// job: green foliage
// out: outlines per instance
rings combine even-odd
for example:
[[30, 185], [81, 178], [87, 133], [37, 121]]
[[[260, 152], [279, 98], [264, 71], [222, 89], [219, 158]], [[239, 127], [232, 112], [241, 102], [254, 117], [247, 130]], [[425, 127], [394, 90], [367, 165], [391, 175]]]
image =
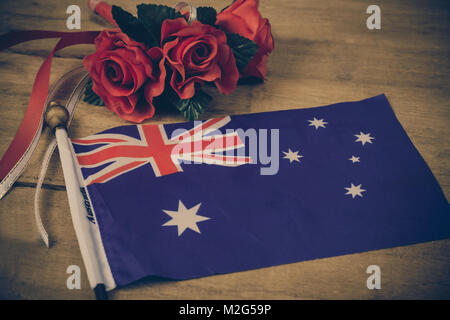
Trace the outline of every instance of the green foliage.
[[242, 36], [238, 34], [231, 33], [227, 33], [227, 42], [233, 52], [238, 70], [241, 71], [246, 67], [256, 54], [258, 50], [258, 45], [253, 41]]
[[195, 95], [189, 99], [180, 99], [176, 105], [176, 108], [184, 115], [186, 119], [191, 121], [198, 119], [212, 99], [209, 95], [200, 90], [197, 90]]
[[128, 35], [129, 37], [138, 42], [144, 43], [152, 47], [159, 44], [157, 38], [152, 34], [148, 32], [141, 21], [128, 12], [117, 6], [112, 5], [112, 14], [114, 19], [117, 23], [122, 32]]
[[198, 7], [197, 10], [197, 18], [200, 22], [204, 24], [208, 24], [213, 26], [215, 25], [217, 13], [215, 9], [211, 7]]
[[152, 35], [155, 42], [153, 46], [159, 46], [160, 42], [161, 34], [161, 29], [163, 21], [167, 19], [175, 19], [183, 16], [172, 8], [164, 5], [146, 4], [139, 4], [137, 8], [138, 19], [144, 27], [147, 33]]
[[84, 101], [90, 104], [98, 106], [103, 106], [105, 105], [103, 101], [92, 89], [93, 83], [91, 77], [87, 83], [86, 88], [84, 95], [83, 100]]

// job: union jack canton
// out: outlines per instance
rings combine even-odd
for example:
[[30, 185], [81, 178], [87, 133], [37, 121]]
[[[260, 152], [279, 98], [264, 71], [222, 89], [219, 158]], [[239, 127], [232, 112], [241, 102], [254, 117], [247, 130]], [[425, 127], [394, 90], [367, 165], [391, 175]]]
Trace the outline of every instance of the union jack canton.
[[138, 139], [125, 134], [111, 133], [100, 133], [80, 139], [72, 139], [72, 143], [83, 146], [93, 146], [93, 149], [76, 155], [80, 168], [102, 168], [85, 177], [85, 184], [104, 183], [121, 175], [147, 164], [151, 165], [156, 176], [158, 177], [183, 171], [179, 161], [211, 164], [225, 166], [238, 166], [251, 163], [251, 158], [247, 156], [223, 155], [222, 152], [233, 150], [244, 147], [244, 144], [236, 132], [224, 134], [214, 134], [221, 128], [231, 121], [230, 117], [212, 119], [199, 123], [190, 130], [179, 130], [183, 132], [173, 135], [169, 140], [164, 125], [136, 125], [139, 135]]

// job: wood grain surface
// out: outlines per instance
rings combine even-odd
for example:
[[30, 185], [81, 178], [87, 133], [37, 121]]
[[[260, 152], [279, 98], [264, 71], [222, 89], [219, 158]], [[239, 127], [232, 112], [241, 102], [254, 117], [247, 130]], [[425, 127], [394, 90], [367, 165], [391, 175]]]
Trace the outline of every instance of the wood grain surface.
[[[448, 199], [450, 195], [450, 87], [449, 83], [450, 63], [450, 6], [447, 1], [399, 1], [325, 0], [262, 0], [260, 6], [261, 14], [270, 19], [275, 40], [275, 49], [269, 59], [267, 81], [261, 85], [240, 87], [230, 96], [214, 95], [214, 102], [202, 118], [245, 113], [319, 106], [338, 102], [364, 99], [382, 93], [386, 94], [398, 118], [435, 175]], [[450, 239], [350, 255], [185, 281], [171, 281], [149, 278], [110, 293], [112, 299], [445, 299], [450, 299]], [[0, 201], [0, 299], [94, 299], [87, 280], [71, 220], [58, 156], [52, 159], [42, 194], [41, 205], [44, 220], [53, 241], [53, 247], [47, 250], [39, 240], [33, 216], [33, 196], [43, 154], [50, 140], [50, 133], [46, 130], [29, 165], [10, 193]], [[0, 155], [6, 150], [24, 116], [35, 74], [57, 40], [39, 40], [15, 46], [0, 53]], [[71, 3], [81, 6], [81, 30], [99, 30], [109, 26], [90, 11], [85, 0], [1, 0], [0, 5], [0, 34], [15, 29], [41, 29], [66, 31], [66, 9]], [[125, 122], [104, 108], [80, 103], [69, 132], [72, 137], [85, 136]], [[69, 70], [80, 65], [84, 56], [93, 51], [93, 46], [82, 45], [58, 51], [52, 67], [51, 83]], [[67, 290], [66, 285], [66, 267], [74, 264], [82, 267], [82, 290]], [[366, 9], [369, 4], [379, 4], [382, 16], [381, 30], [367, 30], [366, 25]], [[368, 290], [366, 286], [366, 268], [373, 264], [381, 266], [381, 290]], [[145, 123], [182, 122], [181, 114], [159, 114]], [[211, 5], [220, 10], [231, 1], [214, 0], [204, 1], [193, 0], [194, 5]], [[114, 4], [135, 13], [135, 5], [146, 1], [115, 0]], [[161, 4], [174, 5], [175, 1], [160, 0]]]

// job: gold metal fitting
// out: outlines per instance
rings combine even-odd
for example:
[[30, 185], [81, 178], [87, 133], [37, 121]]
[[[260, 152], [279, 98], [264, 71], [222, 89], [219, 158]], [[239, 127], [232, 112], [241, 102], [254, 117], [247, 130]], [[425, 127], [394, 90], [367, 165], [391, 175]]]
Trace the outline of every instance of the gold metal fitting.
[[51, 129], [54, 132], [56, 128], [61, 127], [62, 127], [66, 128], [70, 117], [70, 115], [67, 109], [63, 106], [54, 101], [51, 101], [45, 113], [44, 118], [44, 119], [46, 123]]

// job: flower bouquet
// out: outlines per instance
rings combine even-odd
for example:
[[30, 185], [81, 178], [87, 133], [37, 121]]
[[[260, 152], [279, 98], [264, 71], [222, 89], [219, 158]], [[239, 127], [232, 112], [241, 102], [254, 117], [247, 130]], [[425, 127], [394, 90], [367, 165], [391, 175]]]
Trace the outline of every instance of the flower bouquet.
[[[261, 81], [265, 80], [267, 56], [275, 48], [269, 21], [261, 16], [258, 10], [259, 0], [238, 0], [218, 13], [212, 7], [201, 7], [195, 8], [185, 3], [179, 3], [173, 8], [164, 5], [148, 4], [137, 5], [137, 17], [117, 6], [109, 6], [101, 1], [102, 9], [96, 11], [115, 24], [118, 28], [103, 30], [95, 40], [96, 51], [84, 58], [84, 65], [90, 74], [91, 80], [87, 87], [84, 100], [92, 104], [103, 105], [125, 120], [139, 123], [153, 116], [159, 108], [176, 108], [189, 120], [197, 120], [212, 98], [201, 89], [206, 85], [213, 86], [222, 94], [231, 94], [241, 81]], [[182, 11], [187, 5], [191, 10]]]

